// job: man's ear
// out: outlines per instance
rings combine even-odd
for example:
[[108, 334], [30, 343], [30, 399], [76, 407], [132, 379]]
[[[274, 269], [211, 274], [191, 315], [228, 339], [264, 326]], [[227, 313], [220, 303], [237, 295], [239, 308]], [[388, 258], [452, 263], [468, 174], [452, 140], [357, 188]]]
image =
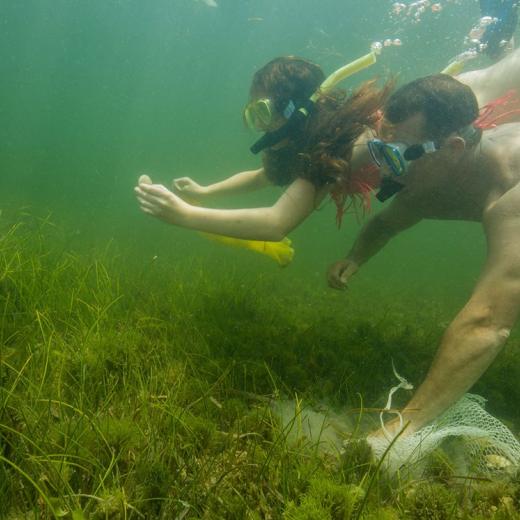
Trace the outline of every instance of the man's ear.
[[461, 153], [465, 151], [466, 149], [466, 142], [464, 138], [460, 136], [452, 136], [448, 138], [448, 140], [447, 144], [450, 149], [451, 150], [456, 153]]

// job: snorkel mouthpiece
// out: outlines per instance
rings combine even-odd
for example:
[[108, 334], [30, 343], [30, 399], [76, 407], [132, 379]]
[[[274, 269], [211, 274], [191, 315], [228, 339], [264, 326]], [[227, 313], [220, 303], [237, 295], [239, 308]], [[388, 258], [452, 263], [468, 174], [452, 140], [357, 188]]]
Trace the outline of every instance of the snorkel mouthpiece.
[[404, 159], [408, 161], [414, 161], [419, 159], [425, 154], [429, 154], [434, 152], [440, 149], [440, 143], [433, 141], [425, 141], [425, 142], [407, 147], [403, 154]]

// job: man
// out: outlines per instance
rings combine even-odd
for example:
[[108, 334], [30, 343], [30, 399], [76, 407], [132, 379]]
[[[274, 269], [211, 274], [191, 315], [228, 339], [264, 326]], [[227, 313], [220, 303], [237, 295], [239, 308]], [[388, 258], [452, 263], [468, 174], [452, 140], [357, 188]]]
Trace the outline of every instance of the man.
[[[409, 423], [403, 435], [411, 434], [429, 423], [467, 392], [493, 361], [506, 341], [520, 309], [520, 165], [520, 123], [503, 124], [484, 132], [474, 124], [479, 112], [476, 97], [470, 88], [452, 77], [440, 74], [414, 81], [397, 90], [387, 102], [380, 138], [368, 140], [368, 146], [375, 162], [380, 166], [383, 179], [398, 185], [394, 196], [388, 206], [363, 227], [346, 259], [337, 262], [328, 269], [329, 284], [336, 289], [345, 287], [351, 276], [395, 235], [425, 219], [441, 219], [481, 221], [487, 239], [488, 249], [485, 267], [469, 300], [447, 329], [425, 380], [402, 412], [404, 423]], [[392, 433], [397, 433], [400, 423], [393, 421], [385, 427]]]

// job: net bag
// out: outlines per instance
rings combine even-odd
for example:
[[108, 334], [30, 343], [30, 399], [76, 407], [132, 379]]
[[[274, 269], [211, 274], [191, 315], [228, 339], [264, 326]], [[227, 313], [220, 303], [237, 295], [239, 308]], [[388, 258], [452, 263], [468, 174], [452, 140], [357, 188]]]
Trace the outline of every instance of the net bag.
[[384, 457], [382, 465], [391, 473], [407, 468], [411, 470], [421, 468], [431, 453], [449, 440], [458, 439], [456, 461], [458, 470], [470, 475], [478, 475], [491, 476], [502, 473], [511, 474], [517, 470], [520, 464], [520, 444], [511, 431], [500, 421], [484, 410], [485, 398], [471, 394], [467, 394], [429, 425], [406, 437], [406, 431], [392, 443], [393, 438], [367, 438], [375, 457], [380, 460]]

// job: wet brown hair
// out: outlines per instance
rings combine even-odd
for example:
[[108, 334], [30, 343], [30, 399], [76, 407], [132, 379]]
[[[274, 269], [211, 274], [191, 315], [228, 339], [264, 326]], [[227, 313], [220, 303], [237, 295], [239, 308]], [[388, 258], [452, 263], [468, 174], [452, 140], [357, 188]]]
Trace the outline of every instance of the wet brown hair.
[[[273, 184], [284, 185], [288, 184], [298, 177], [308, 178], [317, 187], [348, 177], [350, 170], [349, 162], [355, 140], [363, 133], [367, 126], [373, 126], [379, 109], [381, 109], [392, 87], [388, 84], [380, 90], [373, 81], [366, 83], [350, 95], [339, 89], [320, 97], [313, 111], [300, 132], [290, 138], [289, 143], [277, 150], [271, 149], [266, 150], [263, 155], [263, 162], [266, 174]], [[309, 98], [319, 87], [325, 78], [323, 72], [319, 66], [301, 58], [289, 56], [274, 59], [257, 72], [254, 76], [250, 91], [251, 100], [267, 97], [273, 101], [276, 109], [281, 113], [291, 100], [298, 106]]]
[[304, 103], [318, 88], [325, 79], [325, 75], [319, 66], [305, 59], [293, 56], [286, 56], [273, 59], [254, 74], [250, 90], [250, 99], [258, 99], [266, 96], [272, 100], [277, 111], [281, 114], [291, 100], [298, 106]]
[[398, 124], [418, 113], [422, 113], [425, 118], [424, 137], [428, 139], [440, 140], [459, 130], [475, 121], [479, 115], [479, 109], [476, 97], [471, 88], [446, 74], [436, 74], [417, 79], [397, 89], [389, 98], [384, 108], [385, 119], [392, 124]]

